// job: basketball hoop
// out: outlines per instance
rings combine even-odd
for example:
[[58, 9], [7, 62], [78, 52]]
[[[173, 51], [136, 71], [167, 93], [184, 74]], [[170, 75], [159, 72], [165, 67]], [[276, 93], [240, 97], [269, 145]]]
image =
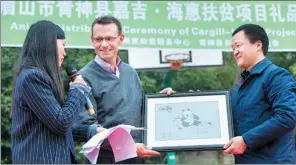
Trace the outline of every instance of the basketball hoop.
[[190, 55], [186, 53], [173, 53], [165, 55], [165, 57], [164, 57], [166, 61], [168, 61], [170, 64], [170, 68], [174, 70], [180, 69], [183, 65], [184, 62], [189, 61], [190, 57]]

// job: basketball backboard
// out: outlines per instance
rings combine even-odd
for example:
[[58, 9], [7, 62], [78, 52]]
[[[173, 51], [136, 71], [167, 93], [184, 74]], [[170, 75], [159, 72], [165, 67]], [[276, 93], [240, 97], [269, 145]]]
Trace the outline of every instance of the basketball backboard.
[[134, 68], [139, 71], [153, 70], [162, 69], [169, 69], [170, 67], [170, 63], [165, 57], [170, 54], [174, 54], [176, 58], [178, 54], [179, 58], [183, 55], [189, 56], [189, 58], [184, 61], [183, 66], [184, 68], [195, 67], [216, 66], [220, 66], [224, 64], [223, 61], [222, 51], [218, 50], [205, 50], [195, 49], [197, 50], [191, 49], [193, 50], [185, 49], [168, 49], [138, 48], [129, 48], [128, 51], [128, 63]]

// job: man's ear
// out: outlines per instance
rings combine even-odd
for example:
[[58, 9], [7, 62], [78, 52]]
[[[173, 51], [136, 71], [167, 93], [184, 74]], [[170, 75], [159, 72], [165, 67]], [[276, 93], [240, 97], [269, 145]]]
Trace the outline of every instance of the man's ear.
[[257, 50], [262, 50], [262, 47], [263, 43], [259, 40], [256, 42]]
[[93, 45], [94, 45], [94, 41], [92, 36], [90, 36], [90, 39]]
[[121, 34], [119, 37], [120, 41], [120, 45], [123, 44], [124, 38], [125, 38], [124, 34]]

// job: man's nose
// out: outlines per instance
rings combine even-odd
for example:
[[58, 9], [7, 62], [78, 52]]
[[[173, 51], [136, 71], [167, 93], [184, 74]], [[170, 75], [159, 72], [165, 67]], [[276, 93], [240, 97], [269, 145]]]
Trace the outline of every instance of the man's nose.
[[108, 46], [108, 42], [104, 39], [103, 40], [101, 46], [106, 47], [104, 46]]
[[238, 53], [238, 50], [236, 49], [233, 50], [233, 54], [235, 57]]

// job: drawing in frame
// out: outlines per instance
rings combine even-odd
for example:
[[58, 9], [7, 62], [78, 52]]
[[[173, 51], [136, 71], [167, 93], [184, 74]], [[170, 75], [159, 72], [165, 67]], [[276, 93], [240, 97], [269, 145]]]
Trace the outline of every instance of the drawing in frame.
[[147, 129], [144, 133], [144, 141], [145, 145], [152, 147], [153, 150], [160, 151], [174, 151], [197, 150], [218, 150], [223, 149], [223, 147], [233, 136], [232, 116], [231, 111], [229, 97], [229, 91], [207, 91], [203, 92], [175, 93], [169, 97], [165, 94], [145, 94], [145, 107], [144, 124]]

